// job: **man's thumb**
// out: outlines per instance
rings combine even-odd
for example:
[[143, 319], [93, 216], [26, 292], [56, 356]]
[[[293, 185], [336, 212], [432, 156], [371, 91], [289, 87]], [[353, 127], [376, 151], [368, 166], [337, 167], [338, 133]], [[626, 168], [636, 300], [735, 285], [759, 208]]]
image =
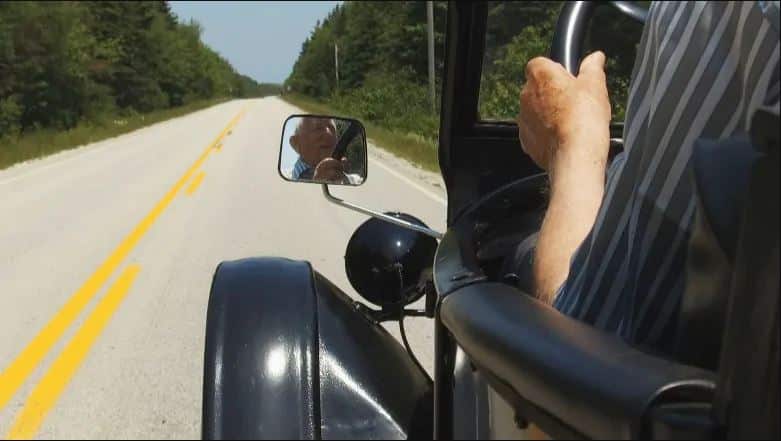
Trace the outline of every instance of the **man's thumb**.
[[578, 78], [584, 77], [591, 81], [599, 81], [600, 84], [604, 83], [605, 73], [604, 69], [606, 60], [605, 55], [602, 51], [596, 51], [585, 57], [581, 63]]

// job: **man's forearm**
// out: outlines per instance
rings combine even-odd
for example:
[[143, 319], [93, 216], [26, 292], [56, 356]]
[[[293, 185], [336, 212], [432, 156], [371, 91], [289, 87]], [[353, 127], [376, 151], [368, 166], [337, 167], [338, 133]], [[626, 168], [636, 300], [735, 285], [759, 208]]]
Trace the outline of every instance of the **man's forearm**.
[[599, 51], [584, 57], [576, 77], [566, 71], [562, 65], [542, 57], [533, 58], [526, 66], [526, 82], [520, 93], [520, 112], [518, 122], [519, 138], [523, 149], [538, 166], [548, 171], [551, 181], [551, 198], [538, 240], [533, 267], [536, 296], [551, 304], [556, 290], [567, 279], [571, 257], [592, 227], [601, 203], [604, 190], [604, 175], [609, 146], [609, 126], [611, 119], [611, 109], [605, 74], [605, 55]]
[[592, 228], [604, 194], [604, 184], [605, 166], [604, 162], [588, 162], [574, 157], [556, 158], [555, 166], [550, 169], [551, 189], [550, 202], [543, 222], [535, 253], [534, 268], [535, 291], [538, 298], [549, 304], [553, 302], [555, 292], [568, 276], [571, 257]]

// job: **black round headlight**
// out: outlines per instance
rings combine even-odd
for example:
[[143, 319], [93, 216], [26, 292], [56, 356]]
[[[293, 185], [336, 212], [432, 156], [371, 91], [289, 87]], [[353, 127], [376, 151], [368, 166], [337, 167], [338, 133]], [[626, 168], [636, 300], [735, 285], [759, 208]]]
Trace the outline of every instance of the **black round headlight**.
[[[370, 302], [383, 307], [401, 306], [414, 302], [423, 294], [414, 289], [420, 281], [422, 272], [432, 266], [438, 242], [433, 238], [422, 233], [407, 229], [372, 217], [356, 229], [348, 244], [345, 257], [346, 273], [354, 289], [364, 298]], [[404, 213], [385, 213], [421, 226], [426, 226], [421, 220]]]

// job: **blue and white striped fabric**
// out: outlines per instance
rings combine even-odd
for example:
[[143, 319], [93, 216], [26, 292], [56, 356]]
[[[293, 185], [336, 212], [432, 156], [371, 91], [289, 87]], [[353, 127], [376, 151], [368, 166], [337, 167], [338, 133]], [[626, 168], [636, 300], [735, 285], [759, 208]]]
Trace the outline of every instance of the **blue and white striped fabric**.
[[294, 165], [292, 173], [292, 178], [297, 180], [302, 179], [312, 179], [314, 169], [310, 166], [299, 157]]
[[693, 146], [698, 139], [723, 139], [748, 130], [751, 116], [759, 106], [773, 104], [778, 107], [779, 83], [779, 44], [778, 21], [779, 1], [771, 2], [656, 2], [652, 4], [639, 48], [632, 78], [624, 135], [625, 150], [613, 163], [609, 172], [604, 200], [593, 228], [573, 257], [568, 278], [557, 293], [554, 306], [562, 312], [619, 335], [631, 342], [667, 350], [672, 342], [680, 303], [685, 284], [686, 250], [695, 212], [695, 197], [686, 173]]

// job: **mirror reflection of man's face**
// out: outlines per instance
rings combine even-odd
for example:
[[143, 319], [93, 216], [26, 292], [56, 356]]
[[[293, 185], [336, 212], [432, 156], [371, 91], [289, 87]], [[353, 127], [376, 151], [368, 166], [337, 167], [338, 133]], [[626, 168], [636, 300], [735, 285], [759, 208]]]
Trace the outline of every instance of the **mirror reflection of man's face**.
[[333, 122], [330, 118], [315, 118], [309, 117], [303, 119], [290, 139], [290, 144], [303, 160], [311, 167], [316, 167], [322, 160], [331, 156], [336, 145], [337, 139], [335, 126]]

